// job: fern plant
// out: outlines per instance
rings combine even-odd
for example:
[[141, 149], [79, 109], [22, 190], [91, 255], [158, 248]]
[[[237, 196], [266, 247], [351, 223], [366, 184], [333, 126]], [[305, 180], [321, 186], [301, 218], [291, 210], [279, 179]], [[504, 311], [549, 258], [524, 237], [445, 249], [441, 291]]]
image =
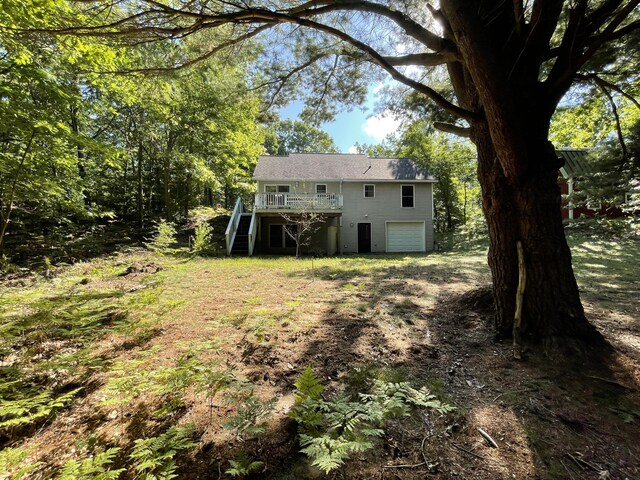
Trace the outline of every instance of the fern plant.
[[19, 398], [13, 399], [5, 399], [0, 406], [0, 430], [23, 425], [28, 425], [46, 419], [57, 410], [64, 407], [70, 403], [74, 397], [83, 388], [79, 388], [58, 396], [54, 396], [50, 390], [29, 395], [30, 391], [22, 392], [23, 395]]
[[22, 448], [14, 448], [8, 447], [0, 450], [0, 471], [13, 480], [21, 480], [42, 466], [44, 462], [36, 462], [23, 465], [32, 451]]
[[56, 480], [117, 480], [125, 470], [124, 468], [112, 470], [110, 467], [120, 448], [110, 448], [91, 457], [86, 458], [80, 461], [76, 460], [71, 460], [65, 463], [58, 475], [56, 476]]
[[294, 384], [298, 390], [295, 395], [296, 401], [290, 415], [299, 424], [299, 435], [302, 452], [310, 457], [313, 464], [327, 473], [343, 464], [352, 453], [365, 451], [373, 447], [373, 439], [384, 434], [383, 427], [387, 420], [408, 415], [414, 407], [431, 408], [440, 413], [450, 412], [454, 408], [439, 401], [424, 388], [416, 390], [407, 382], [386, 383], [375, 379], [371, 393], [358, 395], [356, 399], [341, 396], [329, 402], [320, 397], [324, 388], [308, 367]]
[[172, 427], [164, 434], [146, 439], [137, 439], [129, 457], [134, 461], [134, 469], [137, 474], [136, 478], [142, 480], [169, 480], [177, 476], [175, 472], [177, 468], [175, 461], [176, 454], [184, 450], [190, 449], [197, 444], [192, 440], [195, 432], [195, 425], [191, 424], [183, 427]]
[[239, 477], [241, 478], [256, 472], [263, 467], [264, 463], [260, 461], [254, 461], [242, 450], [233, 460], [229, 460], [230, 468], [224, 472], [233, 477]]
[[237, 413], [228, 420], [223, 427], [233, 430], [236, 434], [238, 438], [243, 438], [255, 436], [262, 433], [266, 430], [267, 424], [264, 420], [271, 414], [277, 401], [275, 397], [265, 401], [254, 395], [252, 391], [247, 394], [241, 391], [233, 394], [227, 395], [227, 402], [237, 405]]

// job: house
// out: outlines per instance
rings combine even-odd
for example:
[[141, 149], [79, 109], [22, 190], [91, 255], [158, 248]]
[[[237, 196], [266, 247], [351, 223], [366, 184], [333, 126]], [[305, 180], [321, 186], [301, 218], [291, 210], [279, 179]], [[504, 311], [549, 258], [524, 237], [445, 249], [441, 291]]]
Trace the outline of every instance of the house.
[[[605, 216], [613, 218], [619, 217], [623, 215], [622, 209], [617, 205], [604, 205], [600, 202], [595, 201], [591, 201], [587, 198], [580, 202], [575, 201], [576, 193], [580, 192], [580, 182], [584, 177], [590, 173], [588, 159], [589, 149], [579, 149], [561, 148], [556, 150], [559, 157], [564, 161], [564, 165], [560, 168], [558, 182], [560, 188], [560, 192], [563, 197], [563, 203], [561, 212], [563, 220], [571, 220], [582, 217]], [[626, 198], [620, 201], [626, 201]]]
[[239, 198], [227, 229], [227, 254], [295, 254], [295, 241], [287, 231], [292, 232], [297, 219], [318, 213], [320, 220], [305, 251], [329, 255], [349, 253], [392, 252], [424, 252], [433, 248], [433, 185], [436, 180], [410, 160], [405, 158], [372, 158], [362, 154], [324, 154], [306, 153], [283, 156], [260, 156], [253, 176], [257, 190], [252, 211], [247, 213]]

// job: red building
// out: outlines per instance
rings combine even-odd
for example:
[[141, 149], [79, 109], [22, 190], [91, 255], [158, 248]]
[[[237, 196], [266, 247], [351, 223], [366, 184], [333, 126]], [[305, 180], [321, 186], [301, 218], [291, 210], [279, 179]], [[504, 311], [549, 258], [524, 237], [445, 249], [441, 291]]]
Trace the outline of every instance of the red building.
[[598, 201], [589, 202], [589, 199], [583, 199], [577, 203], [575, 200], [575, 194], [580, 191], [580, 182], [585, 175], [590, 171], [588, 169], [589, 165], [587, 159], [589, 149], [575, 149], [563, 148], [557, 150], [558, 156], [564, 160], [564, 166], [560, 168], [560, 174], [558, 178], [558, 182], [563, 199], [562, 218], [571, 220], [575, 218], [585, 217], [602, 216], [613, 218], [624, 216], [622, 209], [617, 205], [604, 205]]

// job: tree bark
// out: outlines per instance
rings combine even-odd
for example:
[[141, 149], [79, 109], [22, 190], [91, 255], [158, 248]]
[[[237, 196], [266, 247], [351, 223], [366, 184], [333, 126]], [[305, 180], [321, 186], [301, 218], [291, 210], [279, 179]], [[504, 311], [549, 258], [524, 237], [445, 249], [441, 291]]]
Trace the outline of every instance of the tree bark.
[[143, 169], [143, 149], [142, 140], [139, 140], [138, 144], [137, 155], [137, 211], [138, 221], [141, 228], [144, 222], [144, 209], [143, 186], [143, 177], [142, 173]]
[[[560, 211], [562, 198], [557, 184], [558, 166], [555, 151], [545, 142], [533, 142], [528, 146], [540, 156], [534, 168], [530, 168], [527, 175], [511, 178], [505, 176], [486, 124], [476, 124], [472, 136], [478, 151], [478, 174], [482, 190], [483, 208], [489, 231], [490, 245], [488, 260], [493, 279], [493, 290], [496, 309], [496, 330], [498, 338], [508, 338], [512, 335], [518, 280], [518, 259], [516, 246], [519, 239], [522, 243], [526, 260], [527, 281], [521, 330], [523, 338], [541, 342], [550, 347], [572, 345], [582, 342], [601, 343], [602, 337], [585, 317], [571, 263], [571, 253], [565, 237]], [[527, 159], [522, 159], [523, 164], [528, 164]]]

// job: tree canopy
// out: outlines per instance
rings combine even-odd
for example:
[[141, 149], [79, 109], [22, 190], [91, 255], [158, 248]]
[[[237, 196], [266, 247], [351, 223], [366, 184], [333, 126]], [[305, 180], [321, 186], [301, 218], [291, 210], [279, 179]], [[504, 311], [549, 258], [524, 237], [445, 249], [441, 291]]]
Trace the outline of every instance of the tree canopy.
[[[109, 9], [98, 9], [93, 3], [73, 2], [82, 16], [60, 15], [46, 25], [28, 27], [28, 31], [100, 37], [114, 43], [175, 45], [193, 39], [193, 50], [163, 57], [162, 67], [140, 66], [142, 70], [179, 69], [230, 50], [235, 51], [253, 38], [262, 38], [262, 79], [256, 83], [274, 94], [288, 94], [292, 85], [309, 92], [308, 114], [324, 120], [340, 106], [364, 100], [365, 81], [383, 72], [416, 94], [423, 102], [438, 106], [445, 114], [436, 128], [472, 139], [477, 151], [479, 179], [490, 238], [489, 264], [492, 271], [498, 335], [511, 336], [519, 274], [516, 244], [521, 243], [526, 257], [527, 280], [522, 331], [551, 345], [572, 343], [574, 339], [597, 341], [600, 337], [585, 319], [559, 213], [561, 200], [557, 184], [559, 161], [549, 137], [551, 119], [562, 99], [576, 82], [590, 81], [629, 96], [626, 87], [637, 84], [637, 71], [624, 71], [624, 82], [616, 82], [616, 72], [609, 69], [615, 57], [638, 41], [640, 0], [535, 0], [531, 2], [492, 0], [442, 0], [438, 6], [416, 1], [394, 1], [230, 2], [214, 0], [205, 2], [141, 0], [111, 2]], [[430, 82], [434, 68], [437, 80], [446, 80], [447, 87]]]
[[265, 147], [268, 153], [272, 155], [286, 155], [290, 153], [340, 153], [338, 148], [329, 134], [305, 122], [298, 120], [285, 119], [277, 121], [271, 128], [272, 135], [270, 141], [266, 142]]
[[[189, 41], [174, 45], [146, 45], [134, 50], [115, 45], [106, 46], [94, 38], [54, 37], [41, 34], [24, 35], [5, 29], [0, 40], [0, 48], [4, 53], [0, 63], [0, 250], [8, 233], [28, 232], [32, 235], [62, 225], [69, 229], [81, 222], [113, 219], [136, 219], [141, 223], [159, 214], [171, 219], [185, 217], [192, 207], [226, 202], [232, 196], [248, 192], [252, 188], [249, 181], [256, 158], [262, 151], [263, 129], [257, 121], [260, 99], [247, 90], [246, 57], [238, 57], [232, 62], [216, 59], [188, 70], [162, 75], [123, 74], [107, 73], [126, 71], [167, 58], [187, 55], [195, 48]], [[22, 2], [8, 3], [0, 17], [3, 25], [34, 27], [55, 22], [61, 3], [29, 2], [30, 12], [41, 12], [35, 18], [25, 14]], [[78, 9], [64, 8], [59, 17], [85, 21]]]

